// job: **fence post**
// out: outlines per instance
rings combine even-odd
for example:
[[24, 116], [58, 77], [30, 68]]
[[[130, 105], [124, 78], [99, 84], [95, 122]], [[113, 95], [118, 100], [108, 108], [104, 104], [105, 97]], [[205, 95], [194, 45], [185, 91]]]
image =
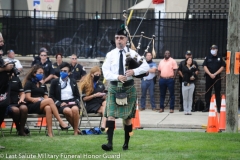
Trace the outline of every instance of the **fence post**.
[[210, 28], [209, 33], [210, 31], [209, 36], [210, 34], [210, 44], [208, 45], [212, 45], [212, 11], [211, 10], [209, 11], [210, 17], [209, 16], [210, 22]]
[[36, 43], [36, 9], [34, 9], [34, 24], [33, 33], [34, 35], [33, 38], [34, 36], [33, 41], [33, 57], [35, 57], [36, 45], [35, 41]]
[[158, 24], [159, 25], [158, 29], [158, 33], [157, 38], [158, 36], [157, 40], [158, 38], [158, 45], [157, 52], [156, 55], [157, 53], [156, 58], [158, 57], [159, 59], [160, 47], [160, 42], [161, 38], [160, 35], [161, 21], [161, 11], [159, 11], [159, 15]]
[[94, 59], [97, 55], [98, 49], [98, 41], [97, 43], [98, 39], [98, 12], [96, 12], [96, 18], [95, 16], [96, 22], [96, 34], [94, 40], [95, 38], [94, 44], [95, 48], [93, 50], [93, 55], [92, 55]]

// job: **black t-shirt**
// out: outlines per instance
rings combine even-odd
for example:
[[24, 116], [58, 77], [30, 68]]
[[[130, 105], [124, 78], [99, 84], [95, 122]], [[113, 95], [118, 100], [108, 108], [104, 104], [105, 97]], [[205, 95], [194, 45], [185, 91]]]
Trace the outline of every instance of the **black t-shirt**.
[[194, 73], [196, 72], [196, 68], [190, 68], [190, 69], [185, 65], [183, 66], [182, 67], [183, 81], [184, 82], [193, 83], [194, 81], [195, 80], [190, 80], [190, 77], [193, 76], [195, 77], [195, 74]]
[[76, 80], [77, 81], [79, 81], [86, 73], [86, 72], [83, 66], [79, 64], [77, 64], [74, 66], [71, 65], [71, 73], [70, 78], [72, 78]]
[[203, 63], [203, 66], [206, 66], [211, 73], [213, 74], [218, 71], [221, 67], [225, 67], [225, 63], [222, 58], [221, 56], [215, 55], [217, 56], [210, 55], [206, 57]]
[[19, 78], [15, 76], [12, 76], [11, 80], [10, 81], [11, 85], [10, 96], [10, 103], [13, 104], [17, 104], [19, 100], [19, 94], [20, 92], [24, 92], [22, 85], [22, 84]]
[[[178, 70], [182, 72], [183, 72], [183, 66], [187, 66], [185, 64], [186, 60], [184, 60], [180, 62]], [[198, 65], [196, 61], [193, 60], [193, 65], [197, 66], [196, 67], [196, 71], [199, 71]], [[183, 77], [179, 76], [179, 81], [182, 82], [182, 78]]]
[[45, 84], [41, 85], [38, 87], [37, 87], [35, 83], [31, 81], [27, 81], [24, 87], [24, 92], [27, 93], [31, 93], [31, 97], [44, 97], [44, 95], [48, 95], [48, 93], [47, 88]]
[[[92, 94], [94, 94], [98, 92], [102, 92], [103, 93], [105, 89], [105, 87], [103, 83], [102, 82], [98, 82], [98, 84], [97, 82], [94, 88], [94, 90]], [[86, 106], [90, 106], [90, 105], [98, 103], [102, 103], [104, 100], [103, 101], [102, 97], [98, 97], [94, 98], [88, 101], [86, 101]], [[84, 92], [83, 90], [83, 94], [86, 94]]]

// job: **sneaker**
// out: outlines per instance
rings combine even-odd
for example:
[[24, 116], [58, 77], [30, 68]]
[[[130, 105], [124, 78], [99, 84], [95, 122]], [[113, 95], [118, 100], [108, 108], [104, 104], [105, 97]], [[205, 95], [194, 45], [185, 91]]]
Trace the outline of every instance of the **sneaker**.
[[141, 108], [138, 110], [143, 111], [145, 110], [145, 108]]
[[170, 109], [170, 113], [174, 113], [174, 110], [172, 109]]

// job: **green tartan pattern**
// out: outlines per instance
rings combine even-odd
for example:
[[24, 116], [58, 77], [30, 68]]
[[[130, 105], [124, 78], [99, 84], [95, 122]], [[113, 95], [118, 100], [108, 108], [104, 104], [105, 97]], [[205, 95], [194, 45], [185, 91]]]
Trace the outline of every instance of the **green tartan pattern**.
[[[135, 117], [136, 107], [136, 103], [137, 95], [135, 86], [130, 86], [119, 88], [118, 87], [114, 85], [110, 85], [108, 89], [108, 93], [107, 97], [105, 113], [104, 116], [107, 117], [113, 116], [111, 117], [126, 119], [133, 118]], [[116, 104], [115, 95], [115, 93], [118, 93], [121, 92], [127, 93], [128, 99], [128, 105], [121, 106]]]

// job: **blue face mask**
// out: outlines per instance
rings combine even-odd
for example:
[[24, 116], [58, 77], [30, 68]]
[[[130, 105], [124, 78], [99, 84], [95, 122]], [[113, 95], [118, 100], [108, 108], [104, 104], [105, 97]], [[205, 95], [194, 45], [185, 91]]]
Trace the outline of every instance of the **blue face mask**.
[[36, 74], [36, 77], [37, 81], [41, 81], [43, 78], [43, 74]]
[[60, 72], [60, 76], [62, 80], [66, 78], [67, 76], [68, 78], [68, 73], [64, 72]]

